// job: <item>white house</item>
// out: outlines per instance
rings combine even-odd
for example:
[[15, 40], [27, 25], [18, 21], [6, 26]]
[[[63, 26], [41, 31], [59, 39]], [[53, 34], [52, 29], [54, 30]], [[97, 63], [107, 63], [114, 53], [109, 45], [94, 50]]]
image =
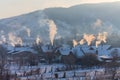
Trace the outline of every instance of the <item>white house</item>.
[[101, 45], [97, 47], [96, 46], [92, 46], [92, 49], [93, 47], [95, 51], [96, 49], [96, 54], [101, 58], [111, 58], [111, 53], [110, 55], [111, 49], [111, 45]]

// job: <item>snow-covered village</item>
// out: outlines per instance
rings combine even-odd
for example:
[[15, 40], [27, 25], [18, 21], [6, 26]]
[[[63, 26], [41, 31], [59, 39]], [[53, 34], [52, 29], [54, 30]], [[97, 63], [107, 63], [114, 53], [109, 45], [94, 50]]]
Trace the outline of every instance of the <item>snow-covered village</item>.
[[120, 1], [116, 0], [73, 0], [75, 1], [69, 0], [10, 0], [1, 0], [0, 3], [0, 80], [120, 80], [120, 21]]
[[[50, 23], [49, 28], [50, 26], [49, 33], [49, 42], [45, 43], [43, 43], [39, 37], [35, 39], [28, 38], [28, 40], [23, 42], [21, 38], [19, 38], [11, 33], [7, 36], [9, 36], [9, 40], [8, 41], [5, 37], [1, 37], [1, 41], [0, 50], [1, 54], [0, 57], [0, 72], [1, 76], [0, 79], [5, 80], [115, 80], [120, 78], [120, 68], [119, 70], [120, 62], [120, 47], [113, 47], [107, 43], [107, 39], [108, 33], [106, 32], [99, 33], [95, 35], [91, 34], [84, 34], [80, 37], [72, 40], [68, 43], [63, 43], [59, 42], [59, 38], [55, 43], [55, 36], [57, 33], [57, 29], [55, 24], [53, 21], [49, 21]], [[29, 31], [28, 35], [29, 37], [30, 33]], [[30, 43], [29, 40], [30, 40], [32, 41]]]

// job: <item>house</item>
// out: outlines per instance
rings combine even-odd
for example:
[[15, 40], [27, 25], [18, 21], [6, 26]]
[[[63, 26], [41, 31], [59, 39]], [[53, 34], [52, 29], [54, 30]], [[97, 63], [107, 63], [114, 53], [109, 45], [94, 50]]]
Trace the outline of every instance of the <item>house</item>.
[[85, 55], [85, 54], [82, 49], [82, 46], [79, 45], [73, 48], [72, 49], [73, 54], [77, 57], [75, 58], [79, 58]]
[[101, 62], [101, 60], [111, 60], [112, 58], [111, 53], [110, 55], [111, 51], [111, 45], [101, 45], [97, 47], [96, 46], [92, 46], [92, 47], [96, 52], [97, 56], [98, 54], [98, 58]]
[[75, 64], [76, 60], [76, 58], [71, 49], [69, 46], [63, 46], [59, 48], [55, 51], [57, 51], [56, 54], [58, 55], [58, 59], [59, 61], [64, 63], [65, 64], [72, 64], [70, 65]]
[[95, 54], [97, 52], [94, 50], [95, 49], [90, 46], [86, 45], [77, 45], [76, 47], [72, 48], [72, 51], [77, 58], [79, 58], [87, 54]]
[[72, 51], [70, 51], [68, 55], [62, 55], [61, 58], [61, 62], [64, 62], [62, 63], [67, 64], [72, 65], [76, 63], [76, 58]]
[[39, 59], [38, 54], [33, 53], [29, 51], [18, 51], [20, 52], [16, 52], [11, 55], [15, 63], [16, 63], [20, 65], [37, 65], [39, 61]]
[[120, 62], [120, 48], [112, 48], [110, 51], [111, 57], [119, 62]]
[[106, 55], [107, 56], [111, 54], [109, 54], [111, 47], [111, 45], [101, 45], [97, 47], [95, 46], [90, 46], [99, 53], [97, 53], [99, 57], [100, 56]]
[[84, 53], [87, 54], [95, 54], [96, 52], [96, 50], [93, 50], [95, 49], [91, 47], [93, 46], [83, 45], [81, 51], [82, 49]]
[[110, 50], [111, 56], [115, 56], [120, 57], [120, 48], [113, 48]]
[[45, 57], [46, 62], [50, 64], [51, 62], [55, 61], [56, 57], [55, 53], [57, 49], [57, 47], [54, 47], [50, 45], [45, 45], [41, 46], [41, 47], [43, 54], [44, 59]]
[[9, 55], [10, 54], [14, 54], [14, 52], [27, 51], [29, 51], [33, 53], [37, 53], [35, 50], [30, 47], [23, 47], [25, 46], [21, 47], [9, 47], [11, 46], [7, 47]]
[[62, 56], [63, 55], [69, 55], [70, 50], [71, 51], [70, 47], [60, 47], [59, 50]]
[[33, 49], [29, 47], [18, 47], [10, 48], [9, 46], [8, 50], [9, 48], [8, 52], [9, 58], [8, 57], [9, 61], [19, 64], [23, 64], [26, 65], [27, 64], [31, 65], [38, 62], [39, 60], [37, 52]]

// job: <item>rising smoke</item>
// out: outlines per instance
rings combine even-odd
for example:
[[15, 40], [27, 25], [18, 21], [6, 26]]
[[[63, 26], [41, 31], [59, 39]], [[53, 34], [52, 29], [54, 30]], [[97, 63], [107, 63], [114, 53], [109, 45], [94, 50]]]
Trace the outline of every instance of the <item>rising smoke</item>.
[[95, 29], [102, 26], [103, 24], [102, 20], [98, 19], [93, 23], [93, 29]]
[[53, 22], [55, 21], [50, 20], [48, 21], [49, 29], [49, 36], [51, 44], [53, 45], [54, 39], [57, 32], [57, 28], [55, 23]]
[[89, 47], [92, 43], [93, 42], [95, 42], [96, 47], [97, 47], [102, 43], [106, 43], [107, 42], [107, 38], [108, 34], [107, 32], [102, 32], [104, 33], [99, 33], [97, 34], [99, 35], [95, 36], [92, 34], [84, 34], [82, 39], [78, 42], [75, 40], [73, 40], [73, 45], [74, 47], [79, 44], [82, 45], [85, 43], [87, 43]]
[[38, 35], [36, 39], [36, 44], [39, 44], [41, 41], [40, 37]]
[[29, 38], [31, 35], [31, 30], [28, 28], [26, 28], [26, 31]]
[[103, 42], [106, 43], [107, 42], [107, 38], [108, 34], [107, 32], [102, 32], [104, 33], [99, 33], [97, 37], [96, 46], [97, 47], [99, 47], [97, 46]]
[[23, 43], [22, 39], [19, 37], [18, 37], [14, 34], [13, 33], [9, 33], [8, 35], [10, 44], [13, 46], [18, 45], [16, 44], [22, 45]]
[[82, 39], [79, 41], [80, 45], [82, 45], [86, 42], [84, 41], [86, 40]]
[[78, 44], [79, 43], [75, 40], [73, 40], [73, 47], [77, 46]]
[[92, 34], [84, 34], [83, 39], [88, 43], [86, 44], [91, 45], [92, 41], [95, 40], [95, 36]]

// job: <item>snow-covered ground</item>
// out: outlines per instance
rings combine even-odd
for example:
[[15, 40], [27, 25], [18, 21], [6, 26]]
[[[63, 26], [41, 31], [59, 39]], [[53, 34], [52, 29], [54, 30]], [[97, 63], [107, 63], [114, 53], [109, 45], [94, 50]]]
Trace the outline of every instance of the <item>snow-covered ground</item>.
[[[80, 69], [82, 68], [65, 71], [67, 70], [65, 70], [63, 68], [65, 68], [65, 65], [61, 64], [56, 64], [48, 65], [42, 64], [38, 66], [22, 66], [20, 69], [19, 66], [15, 65], [11, 65], [9, 68], [12, 75], [17, 74], [18, 78], [20, 78], [20, 80], [28, 80], [26, 79], [35, 80], [47, 80], [56, 79], [55, 75], [57, 74], [58, 78], [58, 80], [76, 80], [81, 79], [79, 80], [84, 80], [83, 78], [86, 76], [90, 76], [91, 78], [91, 80], [92, 80], [92, 79], [96, 74], [96, 72], [98, 76], [100, 74], [104, 74], [104, 69], [99, 69], [95, 68], [91, 69]], [[61, 71], [57, 71], [57, 68], [61, 69], [61, 70]], [[62, 68], [64, 70], [63, 71], [62, 71]], [[65, 78], [63, 77], [66, 76]], [[32, 74], [31, 72], [32, 70]]]

